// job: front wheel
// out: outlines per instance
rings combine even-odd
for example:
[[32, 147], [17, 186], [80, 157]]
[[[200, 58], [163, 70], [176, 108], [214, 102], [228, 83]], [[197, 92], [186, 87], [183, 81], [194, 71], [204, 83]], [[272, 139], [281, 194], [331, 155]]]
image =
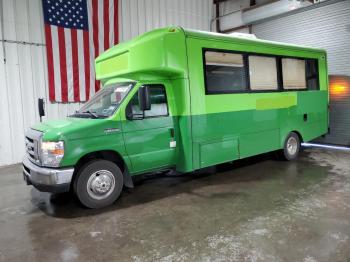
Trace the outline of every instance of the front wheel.
[[287, 135], [284, 145], [284, 147], [279, 153], [279, 155], [281, 159], [289, 161], [296, 159], [298, 157], [301, 145], [301, 143], [299, 137], [296, 133], [292, 132]]
[[74, 190], [76, 195], [81, 203], [85, 206], [89, 208], [100, 208], [105, 207], [112, 204], [120, 195], [122, 191], [123, 185], [123, 176], [121, 171], [118, 166], [114, 163], [110, 161], [104, 160], [95, 160], [88, 163], [81, 168], [78, 172], [76, 178], [74, 182]]

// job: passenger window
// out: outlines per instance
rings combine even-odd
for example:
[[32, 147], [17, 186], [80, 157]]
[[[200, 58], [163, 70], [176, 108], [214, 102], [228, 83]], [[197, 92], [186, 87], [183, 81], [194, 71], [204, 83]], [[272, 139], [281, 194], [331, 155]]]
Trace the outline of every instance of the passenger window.
[[256, 56], [249, 56], [249, 62], [250, 90], [277, 90], [278, 88], [277, 71], [276, 58], [272, 57]]
[[317, 90], [319, 89], [318, 72], [318, 68], [317, 59], [307, 59], [306, 62], [306, 76], [307, 88], [310, 90]]
[[284, 89], [288, 90], [289, 89], [306, 89], [306, 83], [305, 64], [305, 60], [301, 59], [286, 58], [282, 58], [282, 71], [283, 85]]
[[168, 109], [166, 95], [165, 87], [162, 85], [151, 85], [149, 86], [150, 94], [151, 108], [150, 110], [146, 110], [143, 112], [140, 110], [139, 105], [138, 94], [136, 93], [133, 97], [131, 101], [131, 106], [133, 115], [143, 115], [144, 117], [145, 118], [150, 117], [167, 116], [168, 114]]
[[205, 51], [205, 74], [206, 92], [207, 94], [222, 93], [229, 93], [243, 91], [247, 89], [243, 56], [242, 54], [228, 53], [221, 52]]

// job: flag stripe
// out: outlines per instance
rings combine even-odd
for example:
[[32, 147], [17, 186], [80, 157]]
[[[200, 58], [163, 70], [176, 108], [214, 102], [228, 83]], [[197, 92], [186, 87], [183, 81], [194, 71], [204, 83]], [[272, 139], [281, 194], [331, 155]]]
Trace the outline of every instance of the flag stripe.
[[[104, 9], [109, 7], [104, 5], [104, 1], [100, 0], [99, 2], [98, 0], [98, 26], [99, 46], [99, 50], [98, 54], [95, 54], [95, 58], [105, 50], [104, 45], [105, 24], [104, 21]], [[101, 82], [96, 80], [95, 91], [96, 92], [100, 89], [101, 85]]]
[[119, 41], [119, 26], [118, 28], [119, 23], [118, 21], [119, 15], [118, 0], [113, 0], [114, 2], [114, 24], [113, 22], [114, 28], [114, 44], [117, 44]]
[[114, 22], [114, 0], [110, 0], [109, 3], [109, 18], [108, 22], [110, 27], [108, 34], [108, 38], [109, 38], [108, 42], [109, 46], [110, 47], [114, 45], [114, 27], [115, 29]]
[[104, 19], [104, 0], [97, 1], [98, 3], [98, 35], [99, 45], [98, 54], [95, 54], [95, 58], [96, 57], [104, 51], [104, 26], [105, 28]]
[[[66, 53], [66, 66], [67, 78], [67, 102], [72, 102], [74, 101], [74, 97], [73, 78], [73, 72], [72, 51], [71, 34], [71, 30], [66, 28], [64, 28], [65, 43]], [[70, 88], [68, 88], [68, 87], [72, 87]]]
[[[90, 62], [91, 60], [90, 67], [90, 86], [88, 86], [86, 87], [90, 89], [90, 95], [94, 94], [95, 90], [95, 80], [94, 76], [95, 76], [94, 66], [95, 52], [95, 48], [93, 38], [93, 23], [92, 19], [89, 19], [88, 22], [89, 29], [89, 33], [90, 55]], [[92, 17], [93, 15], [93, 4], [92, 6], [93, 1], [88, 1], [88, 17]]]
[[58, 37], [58, 30], [57, 26], [52, 26], [51, 28], [52, 42], [55, 43], [55, 46], [53, 46], [53, 61], [55, 77], [54, 76], [55, 84], [55, 91], [56, 101], [62, 101], [61, 86], [61, 78], [60, 61], [60, 57], [59, 50], [58, 46], [57, 46], [59, 42]]
[[[94, 60], [99, 54], [99, 25], [98, 21], [99, 9], [99, 4], [98, 6], [99, 1], [97, 0], [92, 0], [92, 18], [93, 22], [92, 29], [93, 35], [94, 53]], [[95, 80], [95, 90], [93, 91], [97, 92], [99, 89], [99, 84], [97, 80]]]
[[79, 79], [79, 70], [78, 51], [77, 31], [76, 29], [72, 29], [71, 32], [71, 40], [72, 60], [73, 82], [74, 100], [75, 102], [80, 101]]
[[86, 71], [85, 73], [84, 54], [84, 48], [83, 35], [84, 31], [82, 30], [77, 30], [77, 54], [78, 60], [77, 71], [79, 79], [79, 87], [78, 85], [79, 91], [79, 100], [77, 101], [81, 102], [86, 100], [85, 88], [86, 84], [85, 81], [85, 77]]
[[110, 12], [109, 0], [104, 0], [103, 9], [103, 14], [104, 36], [103, 35], [104, 41], [104, 50], [107, 50], [109, 47], [110, 46], [109, 41], [109, 33], [110, 29], [109, 18], [109, 10]]
[[46, 24], [45, 25], [45, 32], [46, 44], [47, 58], [48, 74], [49, 94], [49, 100], [52, 102], [54, 102], [56, 98], [55, 97], [55, 85], [54, 80], [55, 82], [54, 75], [53, 56], [52, 44], [51, 27], [50, 25]]
[[92, 22], [93, 20], [92, 28], [93, 36], [94, 52], [95, 50], [94, 56], [97, 57], [99, 53], [99, 36], [98, 17], [98, 1], [96, 0], [92, 0]]
[[84, 51], [84, 60], [85, 78], [85, 92], [86, 100], [89, 100], [90, 96], [91, 83], [90, 79], [92, 75], [90, 68], [91, 67], [90, 58], [90, 48], [89, 37], [89, 33], [88, 31], [84, 31], [83, 33]]
[[57, 28], [58, 32], [58, 40], [59, 48], [60, 62], [61, 82], [61, 88], [62, 102], [68, 102], [67, 73], [66, 55], [65, 36], [64, 29], [63, 27], [59, 27]]

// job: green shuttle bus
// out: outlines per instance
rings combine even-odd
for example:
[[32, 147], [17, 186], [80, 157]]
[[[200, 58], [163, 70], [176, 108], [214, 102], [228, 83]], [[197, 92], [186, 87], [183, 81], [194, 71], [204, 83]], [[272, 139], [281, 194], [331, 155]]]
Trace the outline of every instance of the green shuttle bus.
[[179, 27], [169, 27], [150, 31], [128, 42], [116, 45], [99, 56], [95, 61], [96, 77], [104, 86], [83, 107], [74, 114], [62, 120], [49, 121], [35, 125], [26, 133], [26, 154], [23, 161], [23, 170], [25, 181], [41, 191], [62, 192], [73, 190], [83, 205], [92, 208], [104, 207], [113, 203], [119, 196], [124, 186], [133, 187], [132, 176], [152, 172], [172, 169], [178, 172], [189, 172], [222, 163], [244, 158], [271, 151], [278, 151], [287, 161], [297, 158], [301, 143], [314, 139], [328, 132], [328, 83], [326, 54], [324, 50], [243, 37], [183, 29]]

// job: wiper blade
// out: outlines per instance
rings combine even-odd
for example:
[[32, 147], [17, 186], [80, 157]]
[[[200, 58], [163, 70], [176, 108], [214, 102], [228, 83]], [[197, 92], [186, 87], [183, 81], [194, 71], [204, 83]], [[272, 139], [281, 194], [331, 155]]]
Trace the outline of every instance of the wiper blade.
[[85, 110], [87, 111], [80, 112], [84, 114], [85, 112], [85, 114], [89, 114], [95, 118], [99, 118], [99, 116], [95, 113], [89, 110]]

